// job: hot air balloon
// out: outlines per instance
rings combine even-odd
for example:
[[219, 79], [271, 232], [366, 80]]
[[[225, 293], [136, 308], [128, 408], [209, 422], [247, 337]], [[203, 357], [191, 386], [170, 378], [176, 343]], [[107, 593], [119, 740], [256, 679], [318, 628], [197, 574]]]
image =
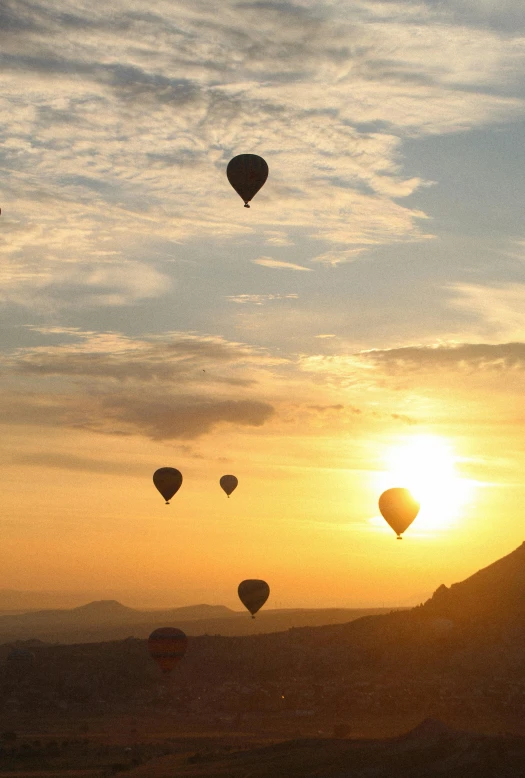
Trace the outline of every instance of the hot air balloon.
[[165, 627], [154, 630], [150, 635], [148, 641], [148, 649], [151, 657], [165, 674], [169, 673], [173, 668], [183, 657], [187, 648], [188, 640], [184, 632], [179, 629], [171, 627]]
[[153, 481], [155, 486], [164, 498], [167, 504], [169, 504], [169, 500], [174, 496], [181, 486], [183, 478], [179, 470], [169, 467], [162, 467], [164, 468], [157, 469], [153, 475]]
[[220, 485], [223, 490], [229, 498], [231, 494], [236, 488], [238, 484], [238, 479], [233, 475], [225, 475], [220, 478]]
[[379, 509], [382, 515], [397, 535], [397, 539], [402, 539], [401, 535], [411, 524], [418, 514], [420, 506], [408, 489], [396, 487], [397, 488], [391, 488], [382, 493], [379, 499]]
[[252, 618], [255, 618], [255, 614], [264, 604], [268, 598], [270, 593], [269, 585], [264, 580], [249, 579], [241, 582], [238, 587], [238, 596], [243, 604], [252, 615]]
[[227, 175], [229, 182], [242, 199], [246, 208], [250, 208], [249, 203], [264, 184], [267, 179], [269, 170], [266, 162], [262, 157], [252, 154], [242, 154], [235, 157], [228, 163], [227, 170]]

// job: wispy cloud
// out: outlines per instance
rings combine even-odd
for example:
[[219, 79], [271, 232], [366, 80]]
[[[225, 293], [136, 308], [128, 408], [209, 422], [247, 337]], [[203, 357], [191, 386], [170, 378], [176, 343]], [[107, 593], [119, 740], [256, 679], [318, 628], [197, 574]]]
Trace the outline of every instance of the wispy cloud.
[[307, 355], [300, 358], [298, 368], [320, 385], [332, 391], [359, 398], [360, 408], [367, 404], [369, 413], [378, 413], [381, 418], [390, 418], [407, 424], [427, 422], [433, 424], [455, 418], [458, 425], [463, 425], [466, 415], [485, 425], [489, 406], [491, 417], [502, 419], [511, 416], [517, 423], [522, 424], [522, 391], [525, 366], [525, 343], [444, 343], [433, 345], [419, 345], [364, 351], [353, 354]]
[[300, 295], [291, 293], [293, 294], [243, 294], [228, 296], [227, 299], [232, 302], [240, 304], [249, 304], [262, 305], [266, 303], [280, 300], [297, 299]]
[[450, 289], [454, 295], [451, 301], [452, 305], [475, 318], [476, 326], [481, 335], [494, 340], [500, 340], [504, 338], [520, 339], [525, 338], [525, 283], [501, 283], [493, 286], [472, 284], [459, 284], [451, 285]]
[[274, 269], [285, 269], [301, 271], [312, 271], [312, 269], [305, 267], [301, 265], [280, 260], [276, 260], [270, 257], [261, 257], [251, 261], [255, 264]]
[[[456, 22], [450, 8], [410, 2], [378, 3], [368, 0], [346, 0], [342, 3], [223, 3], [219, 6], [164, 0], [136, 9], [123, 0], [95, 9], [65, 0], [26, 3], [9, 0], [2, 5], [1, 97], [4, 267], [9, 279], [3, 296], [33, 305], [28, 286], [60, 282], [65, 264], [83, 264], [90, 269], [71, 280], [94, 305], [121, 305], [138, 295], [107, 277], [100, 292], [92, 292], [101, 252], [109, 252], [116, 262], [147, 263], [147, 247], [162, 241], [164, 254], [175, 241], [240, 238], [260, 229], [269, 245], [290, 246], [297, 230], [329, 244], [316, 260], [339, 265], [365, 246], [426, 239], [421, 211], [400, 202], [426, 182], [402, 175], [401, 138], [462, 131], [523, 114], [518, 85], [525, 66], [525, 45], [522, 38]], [[228, 158], [247, 149], [267, 157], [271, 176], [247, 217], [224, 175]], [[149, 295], [161, 295], [165, 284], [152, 278], [145, 285]]]
[[265, 234], [266, 238], [265, 242], [269, 245], [282, 247], [283, 246], [289, 246], [293, 245], [293, 240], [290, 239], [285, 231], [273, 230], [267, 230]]
[[446, 368], [451, 368], [457, 370], [507, 371], [525, 368], [525, 343], [508, 343], [500, 344], [469, 343], [465, 344], [440, 344], [433, 346], [410, 346], [385, 350], [376, 350], [360, 353], [358, 357], [385, 369], [394, 371], [421, 370], [431, 371]]
[[332, 250], [319, 255], [312, 259], [312, 261], [318, 263], [335, 267], [341, 264], [354, 261], [367, 250], [363, 247], [357, 248], [346, 250]]
[[[236, 386], [251, 383], [246, 371], [252, 365], [267, 367], [284, 362], [283, 358], [272, 356], [263, 349], [252, 348], [244, 344], [228, 341], [218, 336], [201, 336], [189, 333], [174, 333], [156, 337], [137, 339], [126, 337], [119, 333], [95, 333], [66, 330], [65, 334], [76, 336], [77, 342], [20, 349], [2, 359], [2, 364], [5, 370], [13, 374], [42, 376], [61, 376], [65, 378], [126, 382], [130, 381], [166, 383], [187, 383], [197, 380], [202, 383], [202, 372], [208, 371], [206, 378], [207, 383], [228, 383]], [[235, 373], [243, 371], [243, 378]]]

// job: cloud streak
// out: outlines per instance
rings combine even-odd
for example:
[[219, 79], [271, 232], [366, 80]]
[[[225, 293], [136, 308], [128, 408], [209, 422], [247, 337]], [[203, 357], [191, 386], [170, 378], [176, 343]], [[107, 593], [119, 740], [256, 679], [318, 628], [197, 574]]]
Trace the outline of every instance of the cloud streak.
[[262, 305], [269, 302], [293, 299], [297, 299], [298, 295], [294, 293], [289, 294], [244, 294], [229, 296], [226, 298], [230, 301], [239, 304], [249, 304]]
[[237, 368], [244, 371], [252, 365], [266, 367], [279, 364], [284, 359], [271, 356], [263, 349], [256, 349], [243, 344], [229, 341], [217, 336], [200, 336], [189, 333], [173, 333], [169, 335], [136, 340], [117, 333], [88, 333], [65, 331], [77, 338], [78, 342], [55, 346], [49, 345], [28, 349], [21, 349], [3, 359], [3, 368], [14, 375], [90, 380], [173, 384], [203, 381], [202, 373], [207, 371], [206, 382], [230, 384], [234, 386], [249, 386], [252, 380], [235, 376]]
[[358, 357], [389, 372], [399, 372], [403, 373], [407, 370], [438, 371], [444, 368], [464, 371], [510, 371], [525, 368], [525, 343], [514, 343], [494, 344], [475, 343], [429, 346], [411, 346], [386, 350], [375, 350], [361, 353]]
[[89, 400], [76, 394], [36, 393], [3, 393], [4, 424], [27, 425], [41, 428], [50, 427], [59, 427], [113, 435], [141, 435], [156, 441], [193, 440], [211, 432], [222, 425], [237, 427], [261, 427], [274, 415], [275, 410], [270, 403], [254, 400], [209, 400], [192, 396], [172, 396], [151, 391], [146, 398], [142, 392], [128, 390], [97, 395], [93, 393]]
[[281, 260], [277, 260], [270, 257], [261, 257], [252, 261], [253, 263], [261, 266], [273, 269], [284, 269], [300, 271], [312, 271], [312, 268], [308, 268], [298, 264], [288, 262]]

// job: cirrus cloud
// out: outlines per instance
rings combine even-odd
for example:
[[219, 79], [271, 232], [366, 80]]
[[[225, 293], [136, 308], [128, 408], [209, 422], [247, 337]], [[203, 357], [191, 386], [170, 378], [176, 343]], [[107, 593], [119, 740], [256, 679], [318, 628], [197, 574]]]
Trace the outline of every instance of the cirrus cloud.
[[[71, 281], [86, 290], [91, 305], [121, 305], [137, 296], [136, 286], [118, 290], [111, 271], [95, 267], [101, 252], [111, 252], [126, 274], [126, 263], [141, 262], [153, 240], [167, 257], [177, 242], [241, 239], [260, 230], [270, 245], [286, 246], [295, 242], [298, 232], [326, 243], [316, 260], [336, 264], [353, 258], [364, 246], [426, 240], [422, 211], [401, 202], [427, 182], [402, 173], [402, 138], [463, 131], [522, 115], [524, 108], [518, 86], [525, 67], [525, 45], [521, 37], [456, 23], [447, 8], [412, 2], [378, 3], [368, 0], [306, 2], [194, 4], [184, 0], [147, 3], [138, 10], [122, 0], [97, 8], [70, 0], [25, 3], [8, 0], [2, 5], [1, 104], [3, 120], [1, 166], [4, 195], [4, 253], [9, 255], [7, 299], [32, 305], [36, 296], [24, 293], [32, 279], [37, 287], [43, 277], [60, 286], [68, 263], [94, 267]], [[223, 174], [228, 158], [248, 148], [269, 158], [271, 175], [247, 221]], [[150, 296], [161, 295], [166, 284], [151, 276], [144, 286]], [[103, 290], [90, 292], [101, 272]], [[289, 269], [312, 270], [291, 261]]]
[[270, 268], [275, 269], [286, 269], [300, 271], [312, 271], [312, 269], [303, 266], [298, 264], [288, 262], [281, 260], [277, 260], [270, 257], [261, 257], [252, 261], [253, 263], [261, 266]]

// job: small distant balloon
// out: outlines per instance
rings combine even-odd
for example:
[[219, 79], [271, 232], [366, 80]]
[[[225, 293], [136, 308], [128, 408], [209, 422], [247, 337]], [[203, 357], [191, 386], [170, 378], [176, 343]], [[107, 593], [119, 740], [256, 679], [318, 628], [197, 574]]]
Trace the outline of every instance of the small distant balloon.
[[238, 587], [238, 596], [243, 604], [251, 614], [254, 619], [256, 612], [262, 607], [269, 597], [270, 591], [269, 585], [265, 581], [256, 579], [248, 579], [241, 582]]
[[184, 656], [187, 648], [188, 640], [184, 632], [177, 628], [165, 627], [154, 630], [150, 635], [148, 641], [148, 648], [150, 656], [158, 665], [164, 674], [169, 674], [173, 668]]
[[398, 539], [402, 539], [401, 536], [417, 516], [420, 508], [420, 504], [406, 488], [395, 487], [387, 490], [380, 495], [379, 502], [379, 509], [382, 515], [390, 526], [396, 533]]
[[164, 467], [156, 470], [153, 476], [154, 485], [164, 498], [167, 504], [169, 504], [169, 500], [176, 494], [182, 484], [183, 478], [179, 470], [169, 467]]
[[269, 170], [266, 162], [262, 157], [252, 154], [242, 154], [235, 157], [228, 163], [227, 170], [228, 181], [244, 202], [244, 207], [249, 208], [249, 203], [265, 183], [267, 179]]
[[233, 475], [223, 475], [220, 479], [220, 485], [223, 490], [229, 498], [231, 494], [236, 488], [238, 484], [238, 479]]

